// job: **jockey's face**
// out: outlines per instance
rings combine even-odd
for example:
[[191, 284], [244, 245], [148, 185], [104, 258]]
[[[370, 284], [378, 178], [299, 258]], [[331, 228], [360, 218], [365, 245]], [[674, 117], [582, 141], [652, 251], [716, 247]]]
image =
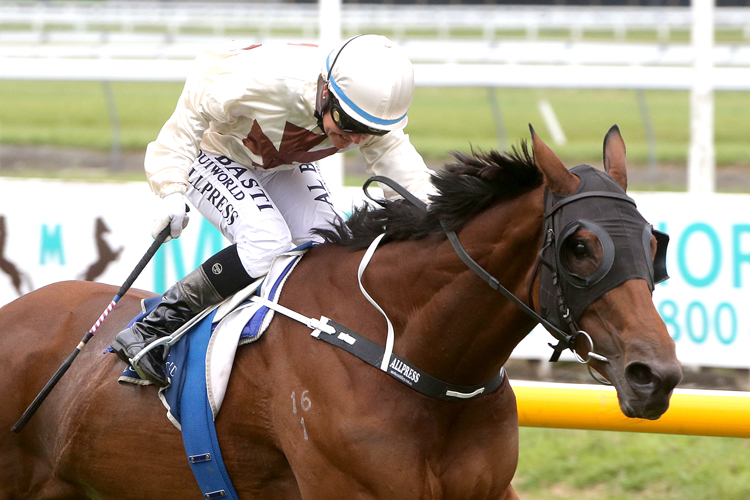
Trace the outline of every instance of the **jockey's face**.
[[366, 134], [346, 132], [341, 130], [335, 123], [331, 115], [331, 111], [327, 111], [323, 116], [324, 131], [331, 141], [334, 147], [338, 149], [343, 149], [349, 146], [353, 143], [358, 144], [370, 136]]

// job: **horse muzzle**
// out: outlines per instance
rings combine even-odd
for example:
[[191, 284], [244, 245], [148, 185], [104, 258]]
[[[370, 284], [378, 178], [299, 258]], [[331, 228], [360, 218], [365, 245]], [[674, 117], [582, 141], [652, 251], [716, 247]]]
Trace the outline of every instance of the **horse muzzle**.
[[672, 392], [682, 378], [682, 372], [679, 364], [675, 363], [666, 364], [636, 361], [626, 364], [623, 377], [613, 377], [613, 382], [617, 390], [621, 410], [628, 417], [655, 420], [662, 416], [668, 409]]

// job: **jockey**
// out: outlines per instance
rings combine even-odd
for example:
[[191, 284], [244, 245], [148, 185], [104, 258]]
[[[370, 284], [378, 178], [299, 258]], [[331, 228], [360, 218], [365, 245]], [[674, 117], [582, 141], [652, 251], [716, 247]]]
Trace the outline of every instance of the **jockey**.
[[[156, 309], [117, 336], [111, 347], [127, 364], [152, 341], [170, 334], [202, 310], [216, 304], [267, 273], [274, 257], [306, 242], [320, 240], [310, 232], [312, 228], [330, 227], [339, 214], [315, 162], [332, 154], [360, 148], [370, 173], [391, 177], [424, 201], [431, 191], [430, 171], [403, 131], [414, 92], [413, 67], [405, 53], [383, 35], [357, 35], [328, 53], [313, 45], [243, 45], [233, 42], [199, 55], [174, 112], [146, 151], [145, 168], [150, 188], [161, 197], [161, 211], [151, 232], [155, 238], [169, 225], [171, 238], [178, 238], [188, 221], [186, 199], [232, 243], [168, 289]], [[161, 346], [148, 352], [134, 367], [141, 377], [163, 387], [168, 383]], [[397, 194], [384, 186], [387, 198]]]

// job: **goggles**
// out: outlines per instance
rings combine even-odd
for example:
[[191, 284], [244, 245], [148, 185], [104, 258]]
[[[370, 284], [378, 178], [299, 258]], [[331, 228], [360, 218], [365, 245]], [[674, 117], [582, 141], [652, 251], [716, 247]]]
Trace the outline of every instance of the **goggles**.
[[329, 90], [329, 97], [331, 100], [331, 116], [336, 126], [342, 131], [347, 133], [380, 136], [387, 134], [389, 130], [376, 129], [363, 124], [351, 118], [345, 113], [337, 99], [333, 95]]

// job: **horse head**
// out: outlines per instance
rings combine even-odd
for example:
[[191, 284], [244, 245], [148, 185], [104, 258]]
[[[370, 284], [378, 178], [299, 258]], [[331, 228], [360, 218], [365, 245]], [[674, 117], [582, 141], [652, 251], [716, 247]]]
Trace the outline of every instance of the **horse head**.
[[582, 164], [569, 171], [547, 145], [531, 130], [535, 162], [543, 173], [547, 190], [545, 196], [545, 238], [538, 280], [540, 314], [561, 330], [572, 332], [571, 347], [580, 359], [603, 376], [616, 388], [621, 409], [627, 417], [657, 419], [668, 409], [671, 392], [683, 377], [675, 353], [675, 345], [651, 300], [654, 285], [667, 277], [663, 261], [666, 249], [666, 236], [653, 229], [638, 212], [633, 201], [626, 195], [627, 177], [624, 142], [617, 126], [612, 126], [604, 140], [604, 172]]

